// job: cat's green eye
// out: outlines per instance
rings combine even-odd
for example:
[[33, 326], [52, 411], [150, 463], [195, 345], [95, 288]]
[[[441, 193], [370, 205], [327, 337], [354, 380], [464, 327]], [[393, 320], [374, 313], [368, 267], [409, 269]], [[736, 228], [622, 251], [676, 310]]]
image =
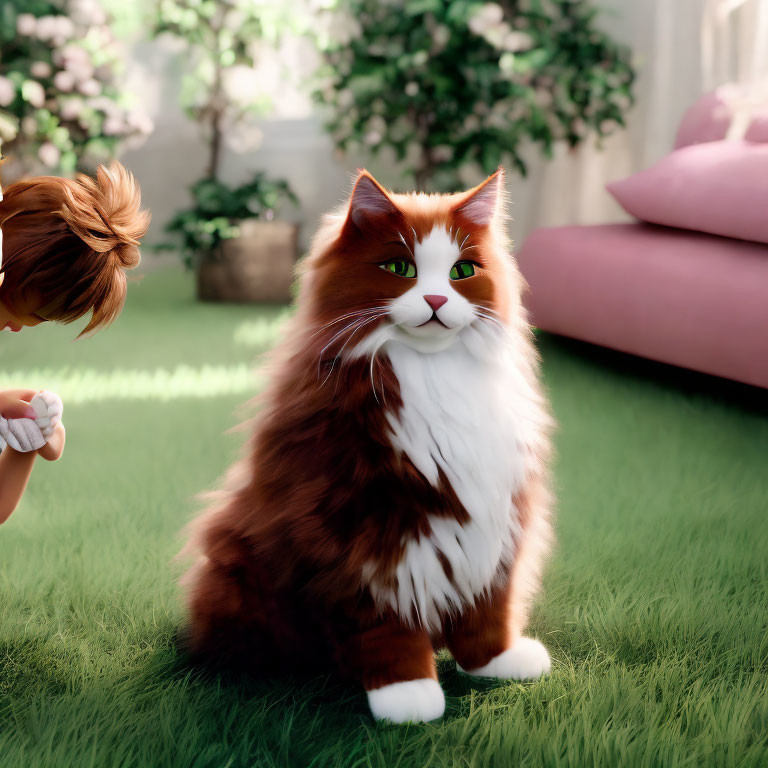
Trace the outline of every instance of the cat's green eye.
[[401, 277], [410, 278], [416, 277], [416, 269], [413, 263], [404, 259], [394, 259], [380, 265], [381, 268], [391, 272]]
[[458, 280], [467, 278], [473, 276], [475, 273], [475, 264], [469, 261], [461, 261], [454, 264], [449, 273], [450, 280]]

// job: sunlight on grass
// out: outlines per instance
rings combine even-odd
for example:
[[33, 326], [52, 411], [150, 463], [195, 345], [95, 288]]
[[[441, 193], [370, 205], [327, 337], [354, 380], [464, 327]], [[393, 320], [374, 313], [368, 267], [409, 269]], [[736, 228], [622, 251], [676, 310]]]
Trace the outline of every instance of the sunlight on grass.
[[12, 372], [3, 377], [0, 388], [45, 388], [56, 392], [66, 404], [80, 404], [90, 402], [113, 400], [154, 400], [167, 401], [185, 398], [210, 398], [219, 396], [254, 392], [262, 385], [263, 377], [259, 372], [244, 364], [236, 365], [206, 365], [199, 367], [180, 365], [170, 370], [161, 368], [149, 370], [115, 369], [107, 372], [90, 369], [36, 369]]
[[234, 334], [234, 344], [253, 347], [268, 348], [277, 342], [282, 334], [286, 322], [292, 314], [292, 310], [286, 309], [274, 318], [261, 318], [241, 322], [236, 328]]

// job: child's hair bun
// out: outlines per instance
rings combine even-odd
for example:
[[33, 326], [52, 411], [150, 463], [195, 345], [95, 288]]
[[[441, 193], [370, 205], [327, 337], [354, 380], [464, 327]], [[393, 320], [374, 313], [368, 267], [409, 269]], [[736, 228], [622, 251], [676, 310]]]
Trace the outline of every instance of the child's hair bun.
[[130, 269], [138, 265], [140, 258], [138, 247], [149, 225], [150, 213], [140, 208], [141, 200], [139, 187], [134, 177], [120, 163], [114, 162], [108, 168], [102, 165], [98, 166], [96, 180], [84, 174], [78, 174], [74, 184], [64, 188], [65, 196], [60, 214], [74, 232], [95, 252], [111, 254], [121, 268]]

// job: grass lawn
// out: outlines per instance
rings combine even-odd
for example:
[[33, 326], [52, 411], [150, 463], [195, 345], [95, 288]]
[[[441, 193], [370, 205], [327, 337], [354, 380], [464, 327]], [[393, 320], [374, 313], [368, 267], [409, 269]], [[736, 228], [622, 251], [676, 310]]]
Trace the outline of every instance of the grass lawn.
[[176, 585], [180, 530], [196, 508], [192, 496], [211, 486], [236, 454], [242, 434], [224, 434], [255, 387], [249, 364], [277, 335], [282, 309], [196, 305], [190, 279], [170, 270], [152, 273], [130, 289], [127, 311], [112, 329], [74, 344], [72, 328], [45, 327], [2, 338], [2, 385], [47, 386], [62, 393], [69, 444], [59, 464], [38, 463], [22, 506], [0, 530], [0, 764], [1, 768], [76, 767], [401, 766], [766, 766], [768, 750], [768, 397], [762, 393], [541, 335], [546, 380], [557, 419], [558, 547], [550, 563], [530, 631], [550, 648], [554, 673], [540, 684], [469, 684], [443, 655], [439, 671], [449, 700], [445, 718], [435, 724], [400, 727], [373, 724], [361, 693], [325, 679], [290, 683], [205, 679], [186, 666], [173, 641], [183, 617]]

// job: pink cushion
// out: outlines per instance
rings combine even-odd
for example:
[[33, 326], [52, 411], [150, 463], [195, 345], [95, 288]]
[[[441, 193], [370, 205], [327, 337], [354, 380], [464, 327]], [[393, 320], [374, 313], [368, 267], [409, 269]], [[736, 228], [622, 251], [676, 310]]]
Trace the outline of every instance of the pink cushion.
[[650, 168], [606, 186], [609, 191], [628, 213], [643, 221], [726, 236], [768, 243], [768, 144], [755, 144], [738, 141], [720, 141], [686, 147], [675, 151]]
[[723, 95], [722, 90], [718, 90], [705, 94], [696, 101], [684, 114], [677, 133], [674, 147], [676, 149], [695, 144], [721, 140], [725, 138], [732, 119], [731, 109]]
[[[732, 104], [740, 95], [738, 86], [726, 85], [702, 96], [686, 111], [680, 123], [675, 142], [675, 149], [700, 143], [718, 141], [726, 138], [733, 116]], [[768, 105], [754, 111], [744, 139], [753, 142], [768, 142]]]
[[534, 324], [545, 330], [661, 361], [768, 388], [768, 246], [641, 224], [612, 225], [539, 229], [527, 238], [517, 258], [530, 289], [525, 299]]
[[768, 143], [768, 106], [764, 111], [757, 115], [753, 116], [751, 123], [744, 137], [745, 141], [756, 143]]

